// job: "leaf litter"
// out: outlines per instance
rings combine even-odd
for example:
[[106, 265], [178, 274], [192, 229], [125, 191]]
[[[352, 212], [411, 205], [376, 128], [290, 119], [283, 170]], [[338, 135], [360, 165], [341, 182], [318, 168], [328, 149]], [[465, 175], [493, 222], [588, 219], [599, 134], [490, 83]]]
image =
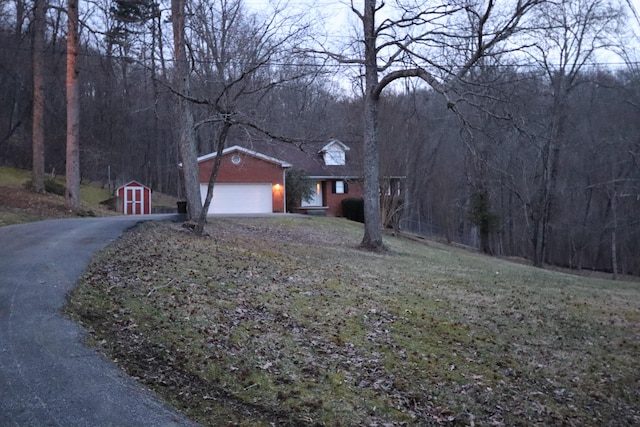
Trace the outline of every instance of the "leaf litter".
[[454, 249], [387, 236], [388, 254], [369, 253], [355, 248], [363, 228], [340, 218], [276, 218], [219, 218], [207, 227], [208, 238], [197, 238], [173, 223], [147, 223], [137, 227], [98, 254], [71, 297], [67, 310], [90, 331], [90, 340], [130, 374], [159, 393], [193, 419], [205, 425], [316, 425], [320, 426], [481, 425], [636, 425], [640, 423], [640, 374], [636, 359], [640, 345], [640, 286], [588, 279], [540, 270]]

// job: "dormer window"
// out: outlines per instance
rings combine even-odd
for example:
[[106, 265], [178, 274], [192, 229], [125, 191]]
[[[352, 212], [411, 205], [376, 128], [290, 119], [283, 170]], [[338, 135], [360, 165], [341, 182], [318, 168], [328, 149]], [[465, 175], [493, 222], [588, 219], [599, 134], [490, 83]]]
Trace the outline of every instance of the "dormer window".
[[319, 151], [323, 154], [324, 163], [331, 166], [336, 165], [340, 166], [345, 165], [346, 161], [346, 157], [345, 153], [350, 149], [341, 142], [333, 140]]
[[345, 153], [340, 147], [335, 146], [333, 147], [324, 153], [324, 160], [326, 165], [345, 165]]

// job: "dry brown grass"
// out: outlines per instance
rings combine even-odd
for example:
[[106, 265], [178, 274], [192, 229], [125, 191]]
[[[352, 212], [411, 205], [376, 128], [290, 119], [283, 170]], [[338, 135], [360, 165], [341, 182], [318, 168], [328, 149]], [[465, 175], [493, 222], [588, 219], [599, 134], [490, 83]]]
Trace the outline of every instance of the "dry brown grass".
[[216, 219], [208, 228], [209, 238], [196, 238], [175, 224], [153, 223], [136, 228], [98, 255], [71, 299], [69, 311], [91, 331], [92, 341], [128, 371], [204, 425], [468, 425], [638, 425], [640, 421], [640, 369], [636, 361], [640, 344], [640, 284], [589, 279], [537, 269], [477, 255], [457, 249], [388, 237], [389, 254], [375, 254], [355, 249], [362, 233], [361, 225], [338, 219], [281, 217], [254, 219]]
[[[0, 226], [58, 218], [70, 218], [80, 216], [108, 216], [120, 214], [100, 203], [111, 197], [109, 190], [102, 187], [97, 183], [83, 184], [80, 191], [81, 203], [79, 212], [74, 212], [68, 209], [63, 196], [49, 193], [40, 194], [29, 190], [31, 175], [29, 171], [5, 167], [0, 167]], [[155, 191], [152, 196], [154, 210], [162, 212], [175, 212], [177, 199], [176, 197], [160, 193]], [[54, 180], [64, 187], [64, 179], [59, 177]]]
[[[67, 207], [63, 196], [47, 193], [42, 194], [33, 192], [28, 189], [31, 176], [29, 171], [5, 167], [0, 167], [0, 226], [57, 218], [64, 218], [77, 217], [78, 213], [70, 211]], [[88, 216], [105, 216], [116, 214], [98, 203], [108, 197], [108, 191], [94, 186], [82, 185], [81, 190], [81, 205], [80, 214]], [[63, 186], [63, 180], [57, 179]]]
[[[3, 186], [0, 185], [0, 226], [37, 221], [55, 218], [67, 218], [78, 217], [78, 214], [71, 211], [67, 208], [64, 197], [48, 193], [41, 194], [35, 193], [23, 187]], [[98, 205], [92, 205], [85, 203], [81, 203], [81, 214], [87, 216], [102, 216], [115, 215], [116, 213]]]

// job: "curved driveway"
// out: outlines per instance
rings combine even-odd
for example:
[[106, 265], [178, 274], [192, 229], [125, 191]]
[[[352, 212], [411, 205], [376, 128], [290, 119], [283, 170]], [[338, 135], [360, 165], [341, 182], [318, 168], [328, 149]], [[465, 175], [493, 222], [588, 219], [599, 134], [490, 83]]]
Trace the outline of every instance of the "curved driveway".
[[84, 344], [84, 333], [82, 328], [63, 316], [61, 312], [67, 294], [72, 290], [94, 252], [108, 244], [142, 219], [171, 219], [170, 215], [155, 215], [142, 217], [120, 217], [54, 220], [0, 227], [0, 426], [184, 426], [193, 424], [158, 398], [147, 389], [124, 374], [111, 362]]

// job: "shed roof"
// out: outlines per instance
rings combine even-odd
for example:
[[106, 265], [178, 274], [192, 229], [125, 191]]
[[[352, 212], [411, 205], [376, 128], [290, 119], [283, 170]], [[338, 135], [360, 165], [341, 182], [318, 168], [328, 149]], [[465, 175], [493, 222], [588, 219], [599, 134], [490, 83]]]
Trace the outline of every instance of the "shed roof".
[[147, 188], [145, 189], [149, 189], [151, 188], [137, 181], [133, 180], [127, 183], [122, 185], [123, 186], [118, 187], [116, 191], [117, 191], [125, 187], [131, 186], [142, 187]]

